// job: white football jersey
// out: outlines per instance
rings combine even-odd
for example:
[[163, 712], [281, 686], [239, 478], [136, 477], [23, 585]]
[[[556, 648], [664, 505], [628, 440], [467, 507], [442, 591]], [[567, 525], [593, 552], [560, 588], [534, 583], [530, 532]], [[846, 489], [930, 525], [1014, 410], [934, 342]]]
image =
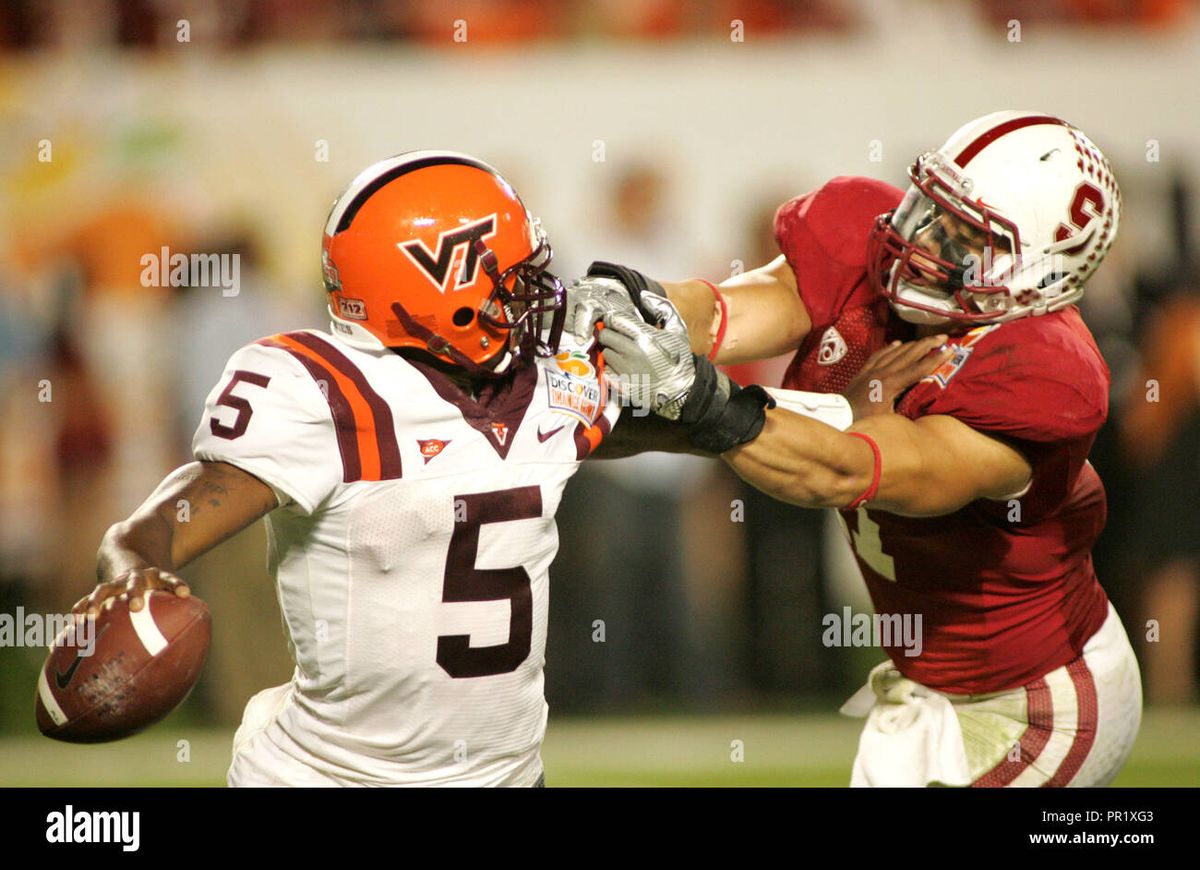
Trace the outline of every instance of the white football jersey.
[[559, 545], [554, 517], [566, 482], [614, 424], [620, 409], [615, 395], [606, 388], [595, 349], [569, 350], [521, 367], [498, 388], [486, 388], [476, 402], [434, 368], [385, 351], [356, 350], [329, 334], [308, 330], [269, 337], [236, 351], [210, 396], [192, 448], [197, 459], [230, 462], [274, 488], [281, 506], [267, 516], [270, 564], [296, 664], [292, 682], [252, 698], [236, 738], [230, 785], [534, 785], [541, 773], [540, 748], [546, 724], [543, 677], [548, 601], [548, 569]]

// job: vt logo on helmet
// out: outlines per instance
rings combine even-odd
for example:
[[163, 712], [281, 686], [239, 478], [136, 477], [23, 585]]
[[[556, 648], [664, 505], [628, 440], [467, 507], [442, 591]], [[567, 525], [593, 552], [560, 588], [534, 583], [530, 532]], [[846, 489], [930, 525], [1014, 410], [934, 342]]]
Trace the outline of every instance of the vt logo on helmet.
[[963, 125], [939, 150], [921, 155], [908, 171], [912, 183], [898, 209], [878, 218], [869, 244], [868, 267], [871, 280], [903, 319], [918, 323], [943, 324], [949, 321], [991, 323], [1058, 310], [1079, 300], [1086, 284], [1116, 237], [1121, 203], [1120, 192], [1107, 159], [1082, 132], [1058, 118], [1034, 112], [1001, 111]]
[[324, 230], [322, 266], [333, 330], [347, 343], [367, 349], [415, 348], [476, 374], [501, 374], [518, 357], [556, 354], [563, 321], [564, 285], [547, 269], [553, 253], [537, 219], [532, 218], [510, 184], [490, 166], [465, 155], [444, 151], [415, 151], [389, 158], [365, 169], [334, 204]]
[[[447, 279], [453, 274], [457, 274], [456, 291], [468, 287], [475, 282], [478, 272], [479, 259], [476, 242], [486, 241], [495, 234], [496, 214], [460, 229], [448, 230], [439, 235], [436, 249], [430, 252], [421, 238], [399, 245], [428, 276], [443, 295], [447, 289]], [[457, 270], [451, 270], [452, 261], [457, 258], [460, 265]]]

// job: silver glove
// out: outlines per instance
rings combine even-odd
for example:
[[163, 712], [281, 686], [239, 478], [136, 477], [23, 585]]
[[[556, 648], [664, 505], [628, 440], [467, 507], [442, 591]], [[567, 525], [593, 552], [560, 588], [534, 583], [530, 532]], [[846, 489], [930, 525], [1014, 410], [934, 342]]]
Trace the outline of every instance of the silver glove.
[[564, 329], [574, 336], [580, 345], [588, 344], [594, 337], [596, 323], [605, 320], [610, 314], [627, 313], [640, 319], [637, 310], [624, 285], [612, 279], [596, 277], [583, 277], [575, 280], [567, 290]]
[[663, 297], [654, 296], [656, 309], [662, 316], [664, 327], [660, 329], [645, 322], [635, 308], [608, 313], [603, 317], [605, 327], [599, 334], [599, 341], [604, 349], [606, 376], [623, 400], [634, 407], [647, 409], [669, 420], [677, 420], [695, 380], [695, 368], [686, 326], [673, 305]]

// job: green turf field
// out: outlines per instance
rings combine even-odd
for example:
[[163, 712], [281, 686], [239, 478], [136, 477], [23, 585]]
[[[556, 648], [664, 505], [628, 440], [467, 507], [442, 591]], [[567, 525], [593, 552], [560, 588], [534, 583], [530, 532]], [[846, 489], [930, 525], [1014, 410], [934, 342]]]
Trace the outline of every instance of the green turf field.
[[[648, 718], [551, 719], [544, 750], [548, 786], [842, 786], [847, 782], [860, 724], [832, 714], [775, 715], [733, 716], [663, 716]], [[223, 786], [232, 731], [188, 728], [168, 721], [143, 735], [113, 744], [86, 747], [58, 744], [38, 736], [0, 739], [0, 786]], [[1134, 754], [1115, 784], [1124, 786], [1200, 786], [1200, 709], [1156, 709], [1147, 711]], [[741, 741], [744, 761], [733, 762], [734, 741]], [[179, 741], [187, 741], [185, 762]]]

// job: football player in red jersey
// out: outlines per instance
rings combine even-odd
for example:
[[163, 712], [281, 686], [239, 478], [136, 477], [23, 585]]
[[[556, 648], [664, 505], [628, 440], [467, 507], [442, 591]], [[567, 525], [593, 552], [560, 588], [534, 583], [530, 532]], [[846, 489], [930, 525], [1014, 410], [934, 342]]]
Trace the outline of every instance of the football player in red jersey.
[[[878, 614], [897, 620], [920, 618], [920, 654], [892, 637], [888, 656], [844, 711], [868, 716], [851, 781], [860, 785], [1090, 786], [1108, 784], [1128, 757], [1141, 719], [1141, 681], [1129, 641], [1094, 572], [1090, 551], [1105, 522], [1105, 494], [1087, 454], [1108, 411], [1109, 371], [1074, 304], [1114, 240], [1121, 198], [1108, 161], [1083, 133], [1060, 119], [1034, 112], [1004, 111], [972, 121], [911, 166], [908, 192], [869, 178], [840, 177], [779, 207], [775, 229], [781, 257], [716, 286], [697, 280], [660, 285], [629, 269], [599, 263], [574, 290], [568, 327], [581, 331], [600, 318], [609, 370], [650, 383], [635, 399], [685, 426], [694, 447], [720, 456], [746, 480], [774, 497], [803, 506], [838, 508]], [[904, 394], [849, 425], [849, 415], [793, 413], [783, 394], [734, 385], [709, 362], [736, 363], [796, 350], [783, 386], [809, 393], [841, 393], [873, 354], [898, 340], [924, 339], [935, 331], [949, 335], [939, 368]], [[685, 321], [691, 353], [680, 352], [678, 333], [644, 302], [665, 293]], [[613, 281], [628, 289], [628, 303], [592, 304], [593, 284], [611, 299]]]

